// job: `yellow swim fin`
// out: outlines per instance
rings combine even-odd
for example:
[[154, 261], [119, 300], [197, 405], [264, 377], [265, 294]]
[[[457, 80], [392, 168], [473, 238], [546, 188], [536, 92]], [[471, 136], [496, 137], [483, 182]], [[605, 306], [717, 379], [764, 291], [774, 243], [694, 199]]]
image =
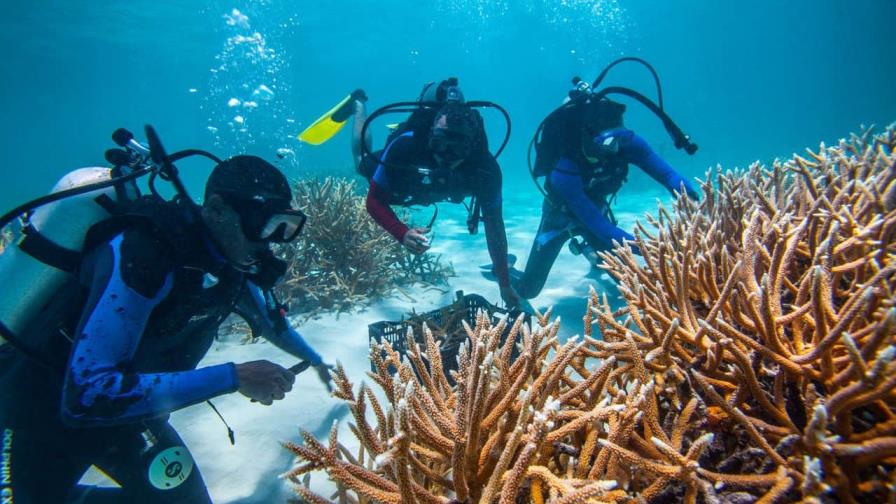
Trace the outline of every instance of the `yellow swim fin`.
[[302, 141], [314, 145], [319, 145], [325, 142], [331, 138], [343, 128], [355, 110], [354, 104], [354, 100], [359, 100], [366, 101], [366, 96], [362, 90], [357, 90], [347, 96], [331, 109], [315, 121], [303, 131], [299, 134], [297, 138]]

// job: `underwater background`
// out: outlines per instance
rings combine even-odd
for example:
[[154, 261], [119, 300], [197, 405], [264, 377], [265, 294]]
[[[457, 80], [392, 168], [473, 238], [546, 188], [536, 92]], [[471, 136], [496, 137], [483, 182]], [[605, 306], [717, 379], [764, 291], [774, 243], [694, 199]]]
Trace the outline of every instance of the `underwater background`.
[[[629, 103], [625, 124], [644, 136], [676, 169], [693, 178], [718, 163], [728, 168], [792, 154], [821, 141], [832, 142], [865, 124], [887, 125], [896, 115], [893, 56], [896, 43], [891, 22], [896, 16], [896, 3], [888, 0], [838, 1], [675, 2], [596, 0], [542, 0], [490, 1], [476, 0], [287, 2], [283, 1], [114, 1], [12, 0], [5, 3], [0, 32], [4, 56], [0, 92], [4, 99], [0, 157], [5, 176], [0, 199], [7, 207], [44, 193], [66, 170], [103, 163], [103, 151], [113, 146], [108, 136], [116, 127], [127, 127], [142, 137], [142, 125], [153, 123], [169, 151], [192, 147], [209, 149], [221, 157], [246, 151], [276, 161], [278, 148], [285, 157], [279, 162], [289, 177], [335, 174], [352, 176], [347, 130], [320, 148], [299, 144], [294, 135], [354, 88], [367, 90], [370, 108], [417, 97], [423, 82], [457, 76], [468, 99], [493, 100], [508, 109], [513, 121], [512, 140], [500, 160], [505, 176], [505, 194], [525, 195], [533, 204], [524, 210], [539, 213], [539, 198], [526, 170], [525, 151], [535, 127], [564, 97], [575, 74], [591, 81], [607, 63], [622, 55], [643, 57], [656, 67], [662, 81], [666, 110], [701, 148], [694, 157], [675, 150], [658, 120], [639, 105]], [[604, 84], [628, 86], [656, 99], [649, 73], [636, 65], [620, 65], [610, 73]], [[202, 161], [184, 164], [185, 177], [196, 198], [210, 166]], [[498, 145], [505, 128], [500, 115], [485, 112], [493, 148]], [[385, 127], [374, 127], [375, 146], [385, 138]], [[649, 180], [633, 168], [631, 181]], [[630, 183], [625, 191], [637, 193], [639, 184]]]
[[[656, 117], [628, 99], [625, 121], [679, 172], [693, 180], [718, 164], [728, 169], [790, 156], [860, 131], [862, 125], [885, 126], [896, 120], [896, 38], [891, 31], [896, 7], [893, 0], [755, 2], [571, 0], [290, 1], [132, 1], [6, 0], [0, 22], [2, 111], [0, 154], [4, 177], [0, 198], [5, 209], [45, 193], [64, 173], [82, 166], [101, 165], [113, 130], [125, 126], [142, 139], [143, 124], [154, 124], [169, 152], [189, 148], [207, 149], [221, 157], [242, 153], [259, 155], [279, 165], [289, 178], [336, 175], [362, 180], [351, 168], [348, 128], [319, 148], [299, 143], [294, 136], [355, 88], [366, 89], [371, 110], [392, 102], [416, 99], [424, 82], [457, 76], [468, 100], [492, 100], [510, 111], [512, 139], [499, 160], [502, 167], [509, 251], [520, 256], [517, 267], [522, 269], [541, 214], [541, 197], [528, 174], [525, 151], [538, 123], [566, 97], [573, 75], [591, 82], [608, 63], [624, 55], [647, 59], [660, 74], [666, 111], [701, 148], [693, 157], [677, 150]], [[293, 460], [278, 442], [296, 438], [299, 425], [323, 439], [334, 421], [348, 417], [348, 409], [330, 396], [310, 373], [304, 374], [289, 397], [269, 409], [253, 406], [236, 393], [215, 400], [241, 440], [230, 447], [220, 421], [209, 408], [195, 407], [176, 412], [171, 419], [196, 458], [215, 503], [283, 502], [290, 493], [279, 477]], [[463, 207], [442, 204], [431, 250], [453, 264], [457, 275], [446, 291], [422, 290], [386, 299], [359, 313], [303, 320], [298, 327], [327, 361], [344, 363], [350, 376], [361, 380], [369, 369], [367, 323], [397, 319], [413, 307], [422, 311], [450, 303], [457, 288], [498, 301], [497, 287], [480, 276], [479, 265], [489, 260], [483, 235], [468, 236]], [[578, 332], [589, 286], [613, 293], [610, 279], [588, 278], [589, 265], [564, 250], [535, 306], [553, 306], [566, 323], [561, 330], [561, 340]], [[670, 195], [635, 167], [613, 210], [624, 230]], [[271, 344], [243, 345], [223, 340], [210, 351], [201, 365], [266, 358], [291, 366]], [[630, 87], [655, 100], [656, 91], [650, 74], [637, 64], [614, 67], [603, 84]], [[199, 198], [211, 165], [202, 159], [178, 163], [192, 196]], [[505, 125], [496, 112], [484, 112], [492, 148], [499, 146]], [[375, 148], [382, 144], [390, 117], [374, 124]]]

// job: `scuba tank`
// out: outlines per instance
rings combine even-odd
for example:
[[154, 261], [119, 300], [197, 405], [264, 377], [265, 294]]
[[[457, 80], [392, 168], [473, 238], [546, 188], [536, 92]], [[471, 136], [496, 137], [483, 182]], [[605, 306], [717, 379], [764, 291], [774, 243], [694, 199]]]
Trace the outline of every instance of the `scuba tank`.
[[[135, 184], [129, 184], [117, 192], [114, 186], [109, 186], [62, 199], [40, 207], [24, 219], [21, 239], [8, 245], [0, 256], [0, 273], [7, 295], [0, 296], [0, 322], [14, 334], [22, 334], [32, 321], [37, 319], [61, 286], [71, 278], [71, 273], [78, 264], [85, 235], [92, 226], [110, 217], [111, 213], [97, 202], [105, 200], [120, 204], [131, 198], [139, 197], [139, 191]], [[77, 169], [63, 176], [53, 187], [50, 194], [111, 181], [114, 168], [90, 167]]]
[[[0, 254], [0, 278], [4, 283], [6, 295], [0, 297], [0, 345], [9, 344], [41, 363], [52, 366], [41, 352], [44, 336], [51, 336], [54, 320], [67, 298], [67, 286], [77, 281], [73, 274], [80, 265], [85, 239], [91, 228], [113, 217], [127, 208], [127, 204], [141, 196], [135, 180], [150, 174], [148, 185], [153, 195], [160, 198], [154, 184], [157, 177], [172, 183], [179, 197], [192, 202], [172, 162], [189, 156], [202, 155], [220, 164], [220, 159], [205, 151], [190, 149], [167, 155], [154, 129], [147, 124], [146, 131], [149, 147], [140, 144], [128, 130], [115, 130], [111, 138], [122, 148], [107, 150], [105, 156], [113, 168], [95, 167], [80, 168], [66, 174], [54, 186], [49, 194], [19, 206], [0, 217], [0, 230], [19, 218], [21, 224], [21, 237], [14, 243], [10, 243]], [[190, 207], [196, 219], [200, 218], [198, 207], [194, 203]], [[42, 330], [29, 330], [37, 326]]]

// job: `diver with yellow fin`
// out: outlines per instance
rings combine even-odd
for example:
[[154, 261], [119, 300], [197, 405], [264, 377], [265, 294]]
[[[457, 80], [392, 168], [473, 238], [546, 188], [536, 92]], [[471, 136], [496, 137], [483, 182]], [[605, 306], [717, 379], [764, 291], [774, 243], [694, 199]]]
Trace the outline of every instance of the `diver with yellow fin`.
[[[365, 108], [366, 96], [360, 89], [351, 95], [358, 97], [350, 102], [354, 108], [352, 148], [356, 170], [370, 182], [366, 200], [366, 208], [373, 219], [412, 253], [420, 254], [429, 249], [428, 227], [409, 227], [398, 218], [390, 205], [408, 206], [429, 205], [441, 202], [463, 203], [468, 209], [467, 225], [471, 234], [476, 234], [480, 219], [484, 222], [488, 252], [494, 264], [501, 296], [508, 307], [532, 310], [511, 284], [507, 259], [507, 242], [502, 210], [502, 173], [496, 160], [506, 145], [510, 131], [510, 117], [503, 108], [490, 101], [466, 101], [456, 79], [452, 78], [426, 84], [416, 100], [385, 105], [368, 116]], [[503, 114], [508, 126], [503, 142], [494, 154], [490, 151], [480, 108], [492, 108]], [[410, 114], [391, 131], [382, 150], [373, 152], [369, 124], [380, 116], [392, 113]], [[343, 108], [339, 118], [347, 115]]]
[[315, 121], [297, 136], [298, 140], [314, 145], [319, 145], [325, 142], [331, 138], [342, 129], [347, 122], [350, 116], [355, 112], [355, 101], [366, 101], [367, 97], [363, 90], [359, 89], [347, 96], [331, 109]]

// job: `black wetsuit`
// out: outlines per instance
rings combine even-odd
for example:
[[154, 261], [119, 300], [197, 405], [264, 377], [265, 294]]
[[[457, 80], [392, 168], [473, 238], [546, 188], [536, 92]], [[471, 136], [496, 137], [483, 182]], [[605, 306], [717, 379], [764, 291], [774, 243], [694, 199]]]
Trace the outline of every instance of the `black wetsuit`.
[[[180, 204], [156, 202], [156, 219], [136, 219], [89, 250], [79, 267], [75, 301], [49, 334], [30, 334], [31, 338], [46, 340], [40, 347], [45, 362], [39, 363], [5, 345], [0, 349], [0, 433], [10, 438], [7, 482], [15, 503], [86, 502], [185, 502], [210, 502], [202, 477], [182, 441], [167, 421], [170, 412], [238, 389], [234, 363], [196, 368], [214, 341], [219, 326], [233, 310], [248, 314], [253, 329], [289, 353], [318, 364], [322, 361], [299, 335], [269, 311], [258, 287], [246, 276], [226, 266], [205, 237], [202, 227], [190, 223], [189, 212]], [[95, 465], [122, 485], [120, 489], [97, 489], [75, 486], [89, 466]], [[159, 222], [168, 229], [161, 233]]]
[[391, 209], [390, 204], [406, 205], [425, 204], [446, 201], [458, 203], [468, 196], [475, 196], [482, 208], [489, 254], [495, 265], [495, 272], [501, 286], [510, 285], [506, 255], [507, 245], [502, 213], [502, 175], [498, 163], [490, 153], [486, 141], [466, 160], [454, 169], [440, 168], [423, 138], [419, 138], [410, 131], [396, 137], [381, 151], [376, 152], [362, 160], [361, 173], [369, 174], [370, 184], [366, 202], [368, 213], [400, 243], [408, 230]]

